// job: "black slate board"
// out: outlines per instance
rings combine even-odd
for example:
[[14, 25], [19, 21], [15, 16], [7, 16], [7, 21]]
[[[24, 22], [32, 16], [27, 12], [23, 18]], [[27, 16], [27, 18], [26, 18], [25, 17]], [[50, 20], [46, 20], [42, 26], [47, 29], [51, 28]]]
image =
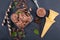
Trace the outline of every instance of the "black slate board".
[[[33, 22], [26, 27], [25, 30], [26, 34], [26, 38], [21, 39], [24, 40], [60, 40], [60, 26], [59, 28], [60, 24], [59, 26], [60, 22], [60, 17], [59, 19], [60, 15], [56, 17], [58, 18], [54, 19], [56, 20], [56, 23], [53, 24], [43, 39], [42, 37], [41, 39], [40, 35], [36, 35], [33, 33], [33, 29], [36, 28], [38, 28], [40, 30], [40, 34], [41, 33], [44, 23], [45, 19], [43, 18], [41, 21], [41, 23], [39, 27], [36, 23]], [[11, 1], [12, 0], [0, 0], [0, 40], [11, 40], [10, 36], [9, 35], [7, 26], [2, 27], [1, 24], [5, 14], [5, 12], [7, 9]], [[47, 9], [47, 10], [52, 9], [60, 13], [60, 4], [59, 6], [60, 2], [59, 3], [60, 0], [38, 0], [38, 2], [41, 8], [42, 7], [43, 7]], [[31, 6], [33, 9], [32, 13], [31, 13], [33, 16], [34, 18], [36, 15], [36, 9], [37, 9], [35, 4], [30, 0], [28, 0], [28, 4], [30, 8]]]

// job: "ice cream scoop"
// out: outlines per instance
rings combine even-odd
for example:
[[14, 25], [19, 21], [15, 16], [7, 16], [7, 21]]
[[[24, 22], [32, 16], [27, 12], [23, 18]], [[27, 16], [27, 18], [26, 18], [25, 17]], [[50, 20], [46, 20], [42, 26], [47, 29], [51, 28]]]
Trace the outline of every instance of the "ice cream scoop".
[[40, 17], [44, 17], [46, 14], [46, 10], [43, 8], [38, 8], [37, 11], [36, 11], [38, 16]]
[[36, 5], [38, 9], [37, 9], [36, 13], [37, 11], [37, 16], [42, 17], [44, 17], [46, 15], [46, 11], [45, 8], [39, 7], [38, 2], [37, 4], [37, 0], [33, 0], [33, 1]]

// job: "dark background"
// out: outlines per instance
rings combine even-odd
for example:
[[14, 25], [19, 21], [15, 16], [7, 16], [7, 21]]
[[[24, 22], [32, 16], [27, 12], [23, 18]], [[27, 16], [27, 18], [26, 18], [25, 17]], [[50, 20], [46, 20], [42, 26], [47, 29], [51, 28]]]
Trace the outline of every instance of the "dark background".
[[[34, 28], [38, 28], [39, 29], [40, 28], [40, 31], [41, 31], [41, 28], [43, 27], [44, 24], [44, 19], [41, 20], [41, 23], [40, 26], [39, 26], [37, 24], [33, 22], [29, 24], [29, 26], [25, 28], [26, 36], [25, 38], [23, 38], [23, 40], [60, 40], [60, 25], [59, 25], [60, 24], [60, 18], [59, 17], [60, 17], [60, 15], [56, 17], [55, 21], [57, 21], [53, 24], [45, 36], [44, 36], [44, 38], [41, 38], [40, 35], [36, 35], [33, 33], [33, 30]], [[4, 26], [3, 28], [1, 24], [4, 17], [5, 16], [5, 13], [11, 1], [11, 0], [0, 0], [0, 40], [11, 40], [10, 36], [9, 36], [9, 32], [7, 26]], [[47, 10], [52, 9], [56, 11], [60, 14], [60, 0], [38, 0], [38, 3], [40, 7], [43, 7], [46, 8]], [[34, 18], [36, 15], [35, 11], [36, 11], [36, 7], [35, 4], [31, 0], [28, 0], [28, 5], [29, 5], [29, 7], [32, 7], [33, 10], [32, 10], [33, 11], [32, 14]], [[39, 28], [38, 27], [39, 27]]]

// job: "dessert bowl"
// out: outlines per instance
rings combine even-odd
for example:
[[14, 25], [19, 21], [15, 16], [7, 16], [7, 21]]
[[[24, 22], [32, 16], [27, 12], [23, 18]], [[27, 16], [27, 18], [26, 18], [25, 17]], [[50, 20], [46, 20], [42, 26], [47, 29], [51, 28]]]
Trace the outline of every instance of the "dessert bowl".
[[26, 27], [28, 24], [32, 22], [33, 18], [29, 11], [25, 11], [24, 9], [18, 9], [16, 12], [11, 15], [11, 19], [14, 24], [19, 28], [23, 28], [22, 29]]

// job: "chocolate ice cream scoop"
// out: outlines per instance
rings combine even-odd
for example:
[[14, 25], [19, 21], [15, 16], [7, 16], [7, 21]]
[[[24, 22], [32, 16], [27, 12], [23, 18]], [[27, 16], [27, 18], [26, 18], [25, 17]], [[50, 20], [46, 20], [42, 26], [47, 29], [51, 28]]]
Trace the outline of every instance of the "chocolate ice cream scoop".
[[36, 5], [38, 9], [37, 10], [37, 15], [40, 17], [44, 17], [46, 14], [46, 10], [44, 8], [40, 7], [39, 6], [37, 2], [37, 0], [33, 0], [33, 1]]
[[37, 15], [40, 17], [44, 17], [46, 14], [46, 10], [43, 8], [38, 8], [37, 11]]

